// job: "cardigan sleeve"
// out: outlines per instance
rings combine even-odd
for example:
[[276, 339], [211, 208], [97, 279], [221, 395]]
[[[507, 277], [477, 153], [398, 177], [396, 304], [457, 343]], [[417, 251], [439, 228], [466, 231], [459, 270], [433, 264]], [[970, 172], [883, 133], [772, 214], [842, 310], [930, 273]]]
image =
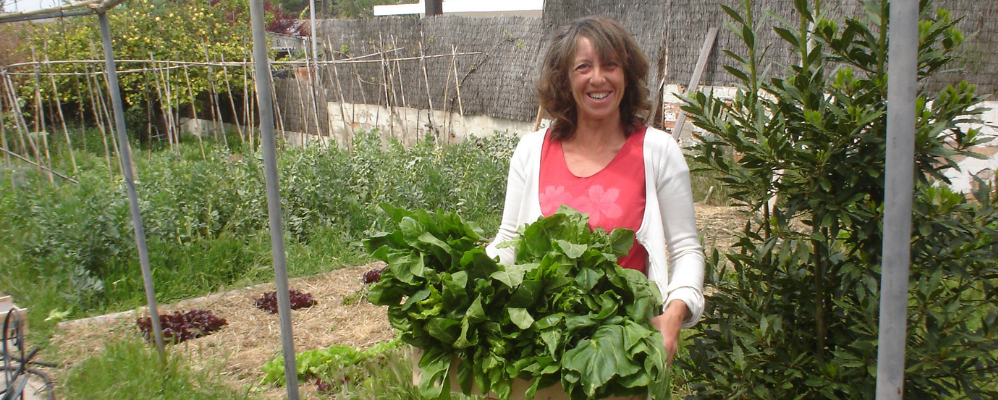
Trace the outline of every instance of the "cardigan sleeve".
[[485, 249], [489, 257], [499, 257], [499, 264], [512, 265], [515, 261], [516, 254], [514, 247], [498, 248], [497, 245], [510, 240], [516, 236], [522, 204], [524, 200], [524, 192], [526, 185], [529, 163], [528, 150], [526, 141], [521, 139], [511, 158], [507, 182], [507, 186], [502, 218], [496, 237]]
[[703, 249], [697, 231], [689, 170], [679, 145], [669, 138], [669, 143], [664, 147], [656, 178], [657, 193], [668, 253], [668, 283], [663, 294], [665, 298], [664, 307], [674, 300], [681, 300], [686, 304], [692, 315], [684, 322], [683, 327], [688, 328], [696, 324], [702, 316], [705, 301], [702, 292], [705, 269]]

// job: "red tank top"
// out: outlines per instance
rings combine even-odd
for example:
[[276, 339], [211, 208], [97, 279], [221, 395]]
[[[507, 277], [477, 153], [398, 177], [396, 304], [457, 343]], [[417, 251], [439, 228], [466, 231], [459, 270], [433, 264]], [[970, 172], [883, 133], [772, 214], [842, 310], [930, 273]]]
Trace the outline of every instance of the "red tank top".
[[[565, 159], [561, 141], [550, 140], [550, 130], [545, 137], [541, 155], [541, 166], [539, 180], [539, 199], [542, 215], [547, 216], [553, 215], [561, 205], [567, 205], [589, 216], [590, 229], [599, 227], [609, 232], [616, 228], [626, 228], [636, 231], [640, 228], [644, 213], [646, 192], [643, 148], [646, 126], [631, 134], [611, 162], [601, 170], [589, 177], [577, 177], [569, 170]], [[618, 264], [626, 268], [636, 269], [646, 274], [647, 250], [635, 240], [629, 254], [618, 260]]]

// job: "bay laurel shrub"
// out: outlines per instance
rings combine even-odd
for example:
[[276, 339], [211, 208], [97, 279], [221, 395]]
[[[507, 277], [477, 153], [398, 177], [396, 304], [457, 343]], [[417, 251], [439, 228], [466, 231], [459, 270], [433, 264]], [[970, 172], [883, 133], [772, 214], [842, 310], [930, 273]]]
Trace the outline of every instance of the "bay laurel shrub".
[[[391, 220], [375, 205], [386, 202], [406, 207], [453, 210], [493, 232], [498, 226], [509, 156], [516, 142], [516, 135], [500, 132], [488, 138], [476, 138], [445, 147], [426, 139], [408, 148], [384, 138], [377, 132], [358, 133], [352, 150], [333, 147], [284, 148], [279, 154], [279, 171], [290, 274], [297, 275], [327, 271], [349, 263], [361, 263], [368, 259], [359, 241]], [[76, 184], [62, 181], [50, 184], [33, 169], [17, 169], [15, 186], [5, 179], [0, 194], [0, 258], [4, 273], [0, 275], [0, 287], [15, 294], [21, 303], [73, 311], [72, 316], [117, 309], [131, 309], [144, 303], [144, 293], [126, 192], [119, 176], [111, 180], [102, 155], [86, 153], [77, 148], [77, 159], [87, 160]], [[135, 153], [138, 192], [157, 295], [161, 302], [201, 295], [228, 286], [273, 279], [262, 155], [259, 151], [232, 152], [223, 144], [206, 142], [203, 156], [196, 140], [188, 137], [178, 153], [165, 149]], [[48, 310], [39, 309], [34, 326], [43, 327]]]
[[[731, 20], [727, 27], [745, 44], [741, 51], [725, 51], [734, 64], [725, 68], [739, 80], [736, 98], [729, 103], [700, 93], [690, 97], [683, 108], [703, 133], [696, 159], [721, 175], [733, 197], [755, 211], [730, 253], [709, 255], [707, 284], [711, 287], [705, 316], [688, 346], [689, 357], [680, 361], [700, 399], [871, 399], [875, 397], [885, 183], [888, 2], [865, 1], [865, 16], [830, 21], [808, 0], [794, 0], [797, 21], [776, 20], [773, 29], [797, 57], [797, 64], [782, 66], [779, 76], [767, 76], [764, 55], [756, 40], [762, 24], [752, 12], [752, 0], [743, 0], [740, 10], [724, 7]], [[968, 196], [950, 191], [943, 173], [961, 156], [975, 156], [970, 147], [985, 142], [965, 123], [976, 122], [981, 98], [967, 82], [932, 92], [924, 81], [952, 65], [963, 37], [950, 14], [923, 0], [920, 5], [915, 181], [908, 301], [904, 397], [915, 399], [964, 398], [977, 399], [998, 397], [998, 337], [995, 324], [998, 311], [998, 217], [993, 183], [983, 182]]]

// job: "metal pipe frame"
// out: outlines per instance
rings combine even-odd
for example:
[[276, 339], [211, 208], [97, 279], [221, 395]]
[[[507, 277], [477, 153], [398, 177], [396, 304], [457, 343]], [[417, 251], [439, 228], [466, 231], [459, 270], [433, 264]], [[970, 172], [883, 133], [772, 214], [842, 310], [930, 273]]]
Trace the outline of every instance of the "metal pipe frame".
[[147, 247], [137, 193], [134, 182], [133, 167], [124, 118], [123, 102], [121, 98], [111, 38], [109, 21], [106, 13], [99, 13], [98, 16], [105, 59], [109, 93], [112, 101], [115, 122], [118, 138], [122, 169], [129, 199], [135, 237], [149, 310], [152, 330], [157, 348], [161, 356], [165, 358], [165, 352], [162, 331], [160, 324]]
[[272, 251], [281, 335], [283, 358], [285, 362], [285, 375], [288, 400], [299, 400], [298, 380], [290, 314], [290, 299], [288, 285], [279, 184], [277, 169], [272, 90], [267, 40], [264, 28], [264, 15], [263, 0], [250, 0], [250, 9], [253, 44], [253, 56], [258, 102], [260, 113], [261, 147], [264, 158], [265, 173]]
[[919, 0], [893, 0], [890, 4], [889, 27], [887, 117], [887, 137], [883, 257], [881, 289], [876, 396], [876, 400], [901, 400], [904, 390], [908, 279], [909, 275], [912, 210], [914, 186], [913, 180], [917, 84]]

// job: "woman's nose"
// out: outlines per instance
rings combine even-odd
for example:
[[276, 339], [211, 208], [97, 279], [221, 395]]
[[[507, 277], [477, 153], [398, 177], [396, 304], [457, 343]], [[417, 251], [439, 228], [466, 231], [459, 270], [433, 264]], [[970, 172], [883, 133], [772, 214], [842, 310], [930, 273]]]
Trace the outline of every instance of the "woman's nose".
[[603, 83], [606, 79], [604, 75], [604, 71], [602, 67], [598, 66], [596, 66], [593, 71], [593, 75], [591, 79], [592, 83]]

